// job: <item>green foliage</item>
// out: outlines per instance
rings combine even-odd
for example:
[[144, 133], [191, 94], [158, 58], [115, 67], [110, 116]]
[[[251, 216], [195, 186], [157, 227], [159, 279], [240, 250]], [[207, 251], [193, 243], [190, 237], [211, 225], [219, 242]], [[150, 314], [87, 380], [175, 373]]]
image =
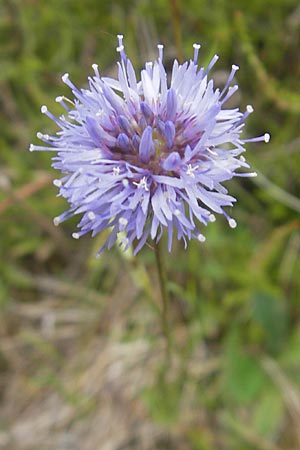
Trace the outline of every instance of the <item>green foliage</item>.
[[[36, 317], [40, 308], [64, 308], [66, 303], [83, 311], [87, 306], [96, 308], [95, 323], [78, 324], [78, 342], [85, 343], [104, 335], [110, 336], [111, 318], [116, 309], [122, 310], [123, 321], [116, 333], [121, 340], [131, 343], [145, 337], [155, 355], [161, 337], [157, 312], [160, 307], [153, 252], [147, 247], [135, 260], [129, 252], [125, 255], [114, 249], [98, 261], [94, 257], [104, 237], [75, 241], [70, 238], [76, 224], [75, 218], [55, 229], [50, 220], [67, 206], [50, 183], [56, 174], [49, 168], [50, 154], [31, 154], [27, 150], [37, 131], [54, 131], [54, 126], [39, 110], [43, 103], [59, 115], [60, 109], [54, 100], [57, 95], [70, 94], [59, 78], [68, 71], [77, 85], [84, 85], [94, 62], [98, 63], [103, 74], [111, 74], [115, 69], [116, 33], [124, 33], [127, 52], [137, 66], [152, 58], [158, 41], [166, 45], [166, 60], [192, 56], [192, 42], [202, 43], [200, 55], [204, 64], [215, 51], [221, 56], [215, 70], [216, 79], [234, 63], [241, 67], [236, 77], [241, 87], [241, 97], [235, 100], [242, 110], [248, 104], [255, 106], [255, 112], [249, 119], [245, 133], [250, 136], [270, 131], [272, 139], [269, 145], [250, 144], [246, 155], [259, 175], [256, 179], [229, 182], [231, 192], [238, 200], [232, 213], [240, 225], [233, 231], [221, 217], [205, 230], [206, 244], [191, 242], [186, 252], [177, 243], [171, 255], [165, 255], [172, 303], [170, 310], [174, 348], [174, 362], [167, 378], [160, 378], [145, 388], [141, 396], [150, 418], [184, 440], [183, 448], [194, 450], [286, 449], [298, 447], [296, 424], [288, 418], [295, 416], [286, 399], [286, 388], [264, 366], [265, 357], [270, 358], [299, 394], [300, 296], [299, 146], [300, 80], [299, 51], [300, 29], [298, 0], [234, 1], [216, 0], [157, 0], [100, 2], [96, 0], [80, 1], [60, 1], [9, 0], [0, 4], [0, 217], [0, 336], [4, 343], [0, 350], [0, 400], [3, 379], [7, 384], [14, 370], [34, 389], [55, 391], [78, 410], [78, 416], [92, 414], [96, 404], [65, 385], [60, 375], [68, 358], [68, 329], [57, 347], [42, 336]], [[104, 302], [112, 305], [106, 316], [102, 311]], [[17, 348], [24, 349], [23, 354], [16, 356]]]

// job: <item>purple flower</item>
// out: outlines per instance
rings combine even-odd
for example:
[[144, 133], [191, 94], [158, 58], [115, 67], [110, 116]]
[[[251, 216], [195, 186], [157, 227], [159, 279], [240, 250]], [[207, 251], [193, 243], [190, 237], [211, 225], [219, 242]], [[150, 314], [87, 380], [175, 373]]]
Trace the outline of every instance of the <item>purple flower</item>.
[[235, 176], [254, 176], [254, 173], [236, 171], [241, 168], [250, 168], [242, 154], [246, 142], [269, 141], [269, 135], [248, 139], [241, 138], [245, 118], [254, 110], [248, 105], [245, 114], [236, 109], [223, 109], [224, 104], [239, 87], [230, 85], [238, 68], [234, 64], [225, 86], [222, 90], [214, 89], [213, 81], [208, 79], [208, 73], [219, 57], [214, 56], [206, 69], [197, 65], [200, 45], [194, 43], [194, 59], [180, 65], [175, 59], [169, 84], [163, 62], [163, 46], [158, 44], [158, 59], [153, 63], [147, 61], [139, 82], [132, 64], [125, 53], [121, 34], [117, 49], [121, 57], [118, 63], [118, 80], [100, 76], [97, 65], [93, 65], [95, 75], [89, 78], [89, 88], [79, 90], [70, 80], [67, 73], [61, 79], [71, 88], [74, 100], [62, 97], [56, 99], [67, 112], [58, 118], [49, 112], [46, 106], [42, 106], [41, 111], [57, 123], [59, 130], [54, 137], [38, 133], [45, 146], [30, 145], [30, 150], [51, 150], [56, 152], [52, 166], [64, 174], [60, 180], [54, 180], [54, 184], [59, 188], [59, 194], [68, 200], [70, 208], [54, 220], [55, 226], [75, 214], [82, 215], [74, 239], [92, 231], [93, 236], [107, 228], [111, 232], [99, 254], [106, 248], [110, 249], [117, 240], [127, 248], [134, 242], [136, 254], [150, 238], [158, 243], [165, 229], [168, 236], [168, 249], [172, 247], [173, 232], [186, 244], [192, 237], [203, 242], [205, 238], [199, 228], [215, 220], [215, 213], [224, 215], [233, 229], [237, 223], [225, 212], [224, 207], [232, 206], [235, 200], [221, 184]]

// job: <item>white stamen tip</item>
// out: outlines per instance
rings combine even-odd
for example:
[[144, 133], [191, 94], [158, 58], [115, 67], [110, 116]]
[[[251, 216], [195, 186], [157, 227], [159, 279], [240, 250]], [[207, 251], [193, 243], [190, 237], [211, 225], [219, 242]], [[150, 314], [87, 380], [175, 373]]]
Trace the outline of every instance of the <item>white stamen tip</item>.
[[163, 49], [164, 47], [164, 45], [162, 44], [158, 44], [157, 47], [159, 49]]
[[200, 234], [198, 234], [197, 238], [199, 242], [205, 242], [206, 239], [204, 235]]
[[80, 236], [79, 233], [74, 232], [73, 234], [72, 232], [72, 236], [73, 238], [78, 240]]
[[122, 183], [125, 188], [129, 185], [129, 183], [128, 179], [124, 179], [123, 178]]
[[228, 221], [228, 223], [230, 227], [231, 228], [233, 229], [237, 227], [237, 222], [232, 218], [231, 217]]
[[95, 220], [96, 216], [94, 212], [90, 211], [87, 213], [88, 218], [91, 220]]
[[123, 34], [118, 34], [117, 37], [119, 39], [123, 39], [124, 35], [123, 37]]
[[246, 109], [248, 113], [252, 113], [254, 110], [253, 106], [251, 105], [247, 105]]
[[43, 105], [42, 107], [41, 105], [41, 113], [45, 114], [48, 110], [47, 106]]
[[209, 217], [209, 221], [211, 222], [215, 222], [216, 220], [216, 218], [214, 214], [210, 214]]
[[63, 96], [57, 96], [55, 100], [55, 101], [59, 103], [63, 100]]
[[54, 179], [53, 181], [53, 185], [57, 187], [61, 187], [62, 185], [62, 181], [58, 179]]
[[240, 156], [240, 158], [239, 158], [241, 162], [245, 162], [246, 160], [244, 156]]
[[114, 176], [118, 176], [120, 172], [120, 168], [117, 166], [115, 167], [113, 167], [113, 174]]
[[138, 182], [134, 182], [132, 183], [138, 187], [136, 188], [142, 188], [146, 190], [144, 191], [149, 191], [149, 189], [147, 183], [146, 177], [145, 176]]
[[55, 217], [53, 220], [54, 225], [57, 226], [61, 223], [59, 222], [61, 222], [59, 217]]
[[236, 71], [239, 70], [239, 66], [234, 64], [232, 65], [232, 69]]
[[92, 67], [94, 71], [97, 71], [98, 69], [98, 64], [94, 63], [93, 65], [92, 63]]
[[30, 152], [33, 152], [35, 150], [35, 146], [32, 144], [30, 144], [29, 149]]
[[180, 210], [179, 209], [175, 209], [174, 214], [175, 216], [179, 216], [180, 214]]
[[265, 143], [268, 143], [269, 142], [271, 137], [269, 133], [265, 133], [264, 138]]
[[37, 132], [36, 135], [38, 139], [42, 139], [44, 135], [40, 132]]
[[193, 47], [195, 50], [199, 50], [201, 46], [200, 44], [196, 43], [195, 44], [194, 42]]
[[124, 45], [121, 45], [116, 48], [117, 52], [122, 52], [124, 49]]
[[64, 83], [68, 80], [69, 76], [69, 73], [64, 73], [66, 74], [62, 75], [62, 80]]

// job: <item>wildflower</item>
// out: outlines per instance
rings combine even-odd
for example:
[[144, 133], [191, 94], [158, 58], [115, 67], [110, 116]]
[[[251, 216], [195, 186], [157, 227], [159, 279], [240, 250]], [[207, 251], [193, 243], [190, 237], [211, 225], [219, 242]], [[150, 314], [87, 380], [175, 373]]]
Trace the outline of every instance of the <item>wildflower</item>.
[[89, 78], [89, 88], [79, 90], [70, 80], [68, 74], [63, 75], [62, 80], [73, 91], [74, 101], [61, 96], [56, 98], [65, 110], [66, 114], [57, 118], [43, 105], [41, 111], [54, 121], [60, 129], [54, 137], [37, 133], [46, 146], [31, 145], [30, 150], [51, 150], [56, 152], [52, 165], [65, 175], [59, 180], [54, 180], [60, 195], [68, 200], [70, 208], [54, 220], [55, 226], [77, 213], [82, 215], [74, 239], [92, 231], [93, 236], [108, 228], [111, 232], [99, 254], [106, 248], [111, 249], [122, 231], [121, 245], [127, 248], [135, 242], [135, 253], [141, 249], [149, 237], [158, 243], [165, 229], [168, 236], [168, 247], [170, 252], [172, 246], [173, 232], [187, 245], [187, 240], [194, 238], [203, 243], [205, 238], [198, 228], [215, 220], [215, 213], [224, 215], [233, 229], [236, 225], [235, 220], [228, 215], [224, 208], [232, 205], [235, 200], [221, 184], [235, 176], [254, 176], [254, 173], [236, 171], [241, 168], [250, 168], [243, 156], [245, 142], [268, 141], [269, 135], [248, 139], [241, 138], [244, 121], [254, 109], [249, 105], [243, 114], [239, 109], [223, 109], [225, 103], [239, 87], [230, 85], [238, 68], [234, 64], [223, 90], [214, 89], [213, 81], [208, 79], [209, 72], [218, 59], [216, 54], [206, 68], [198, 68], [198, 56], [200, 45], [194, 43], [194, 58], [180, 65], [175, 59], [169, 84], [163, 62], [163, 46], [158, 44], [158, 58], [154, 63], [147, 62], [138, 82], [133, 66], [124, 49], [123, 36], [118, 35], [119, 45], [116, 50], [120, 53], [117, 80], [99, 75], [97, 64], [93, 65], [94, 76]]

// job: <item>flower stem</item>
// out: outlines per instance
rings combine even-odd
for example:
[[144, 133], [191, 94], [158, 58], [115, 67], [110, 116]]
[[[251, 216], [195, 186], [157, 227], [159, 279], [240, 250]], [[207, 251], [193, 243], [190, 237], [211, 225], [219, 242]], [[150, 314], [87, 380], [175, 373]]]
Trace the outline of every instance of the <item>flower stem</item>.
[[163, 260], [161, 247], [160, 243], [156, 243], [154, 247], [155, 247], [155, 252], [157, 268], [159, 279], [160, 288], [162, 300], [161, 320], [162, 328], [164, 335], [166, 343], [166, 362], [169, 362], [170, 358], [171, 348], [171, 338], [169, 322], [169, 296], [167, 288], [167, 279], [165, 267]]

